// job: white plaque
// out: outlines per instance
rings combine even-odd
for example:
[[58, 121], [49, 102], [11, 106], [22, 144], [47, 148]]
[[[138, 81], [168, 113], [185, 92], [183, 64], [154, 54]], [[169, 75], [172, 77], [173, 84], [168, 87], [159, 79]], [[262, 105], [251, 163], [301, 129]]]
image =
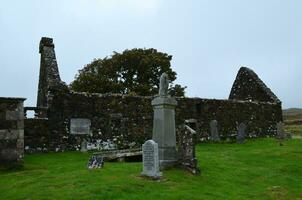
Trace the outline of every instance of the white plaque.
[[78, 135], [90, 134], [90, 130], [91, 122], [89, 119], [79, 118], [72, 118], [70, 121], [70, 134], [80, 134]]

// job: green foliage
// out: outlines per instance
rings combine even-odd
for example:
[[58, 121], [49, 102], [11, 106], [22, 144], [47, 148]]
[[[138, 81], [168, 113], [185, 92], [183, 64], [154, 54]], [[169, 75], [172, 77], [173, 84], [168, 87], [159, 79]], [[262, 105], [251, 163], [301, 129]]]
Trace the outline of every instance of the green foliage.
[[[146, 96], [151, 96], [158, 93], [159, 83], [159, 79], [163, 71], [167, 73], [172, 84], [175, 79], [177, 74], [172, 70], [170, 62], [172, 58], [172, 56], [165, 53], [159, 52], [155, 49], [138, 49], [126, 50], [121, 53], [114, 52], [111, 58], [96, 59], [79, 71], [74, 80], [70, 85], [72, 90], [81, 92], [100, 93], [113, 93], [130, 94]], [[178, 85], [170, 87], [171, 94], [178, 96], [184, 96], [185, 87]]]
[[142, 163], [114, 163], [106, 162], [103, 169], [89, 170], [86, 167], [90, 153], [73, 152], [40, 154], [25, 155], [25, 170], [10, 172], [0, 172], [0, 199], [100, 199], [130, 199], [136, 200], [184, 199], [196, 200], [201, 199], [228, 199], [232, 200], [241, 199], [302, 199], [302, 148], [302, 139], [294, 139], [285, 141], [283, 147], [273, 139], [258, 139], [248, 141], [245, 145], [233, 144], [212, 144], [208, 143], [197, 145], [197, 156], [201, 170], [201, 176], [194, 176], [180, 169], [174, 169], [163, 171], [163, 177], [159, 182], [141, 178]]

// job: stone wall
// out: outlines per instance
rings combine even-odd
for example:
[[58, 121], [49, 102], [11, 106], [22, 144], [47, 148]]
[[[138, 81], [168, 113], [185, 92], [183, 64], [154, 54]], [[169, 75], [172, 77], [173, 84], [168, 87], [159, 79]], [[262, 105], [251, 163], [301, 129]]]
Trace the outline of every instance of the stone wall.
[[47, 107], [48, 105], [48, 90], [52, 87], [54, 87], [61, 83], [62, 83], [60, 77], [55, 53], [53, 39], [51, 38], [42, 37], [40, 42], [39, 49], [39, 53], [41, 54], [40, 63], [40, 68], [39, 83], [38, 88], [37, 103], [37, 107]]
[[248, 125], [248, 133], [250, 137], [261, 137], [272, 136], [276, 134], [276, 123], [282, 120], [282, 112], [280, 104], [261, 102], [251, 102], [245, 101], [225, 100], [207, 99], [195, 98], [184, 98], [179, 100], [179, 105], [176, 109], [176, 116], [177, 124], [181, 124], [185, 119], [194, 130], [197, 130], [197, 137], [201, 140], [209, 139], [210, 134], [210, 124], [211, 120], [217, 120], [220, 137], [223, 139], [228, 139], [233, 138], [236, 134], [238, 125], [242, 122]]
[[26, 99], [20, 98], [6, 98], [2, 97], [0, 100], [0, 168], [13, 168], [17, 167], [22, 166], [23, 162], [24, 148], [24, 122], [23, 101]]
[[[136, 146], [140, 146], [146, 139], [150, 139], [152, 135], [153, 111], [151, 104], [153, 97], [149, 97], [109, 94], [94, 94], [73, 92], [66, 89], [52, 91], [49, 103], [48, 116], [47, 123], [37, 120], [26, 120], [26, 142], [26, 146], [52, 150], [74, 150], [79, 148], [82, 139], [85, 137], [94, 142], [97, 140], [105, 141], [109, 140], [114, 141], [120, 149], [127, 148], [132, 145]], [[281, 108], [280, 104], [260, 102], [255, 102], [227, 100], [203, 99], [199, 98], [177, 98], [178, 104], [176, 108], [176, 126], [180, 125], [187, 121], [193, 129], [196, 129], [198, 140], [208, 140], [210, 131], [210, 121], [216, 119], [218, 122], [219, 131], [221, 139], [229, 139], [235, 137], [237, 130], [237, 126], [242, 122], [246, 123], [248, 127], [248, 132], [250, 137], [263, 137], [275, 135], [276, 131], [275, 123], [282, 120]], [[89, 119], [91, 122], [91, 136], [74, 135], [70, 133], [70, 122], [72, 118]], [[41, 134], [34, 132], [48, 129]], [[37, 139], [27, 140], [27, 138], [35, 138]], [[31, 137], [31, 135], [36, 135], [35, 137]]]
[[229, 97], [229, 99], [235, 100], [254, 101], [264, 102], [277, 103], [281, 103], [281, 102], [277, 97], [265, 84], [258, 76], [254, 71], [246, 67], [241, 67], [237, 75], [231, 90]]
[[48, 128], [48, 119], [29, 118], [24, 120], [25, 132], [24, 140], [25, 144], [24, 146], [25, 148], [25, 152], [47, 152], [51, 143], [51, 137], [50, 132]]

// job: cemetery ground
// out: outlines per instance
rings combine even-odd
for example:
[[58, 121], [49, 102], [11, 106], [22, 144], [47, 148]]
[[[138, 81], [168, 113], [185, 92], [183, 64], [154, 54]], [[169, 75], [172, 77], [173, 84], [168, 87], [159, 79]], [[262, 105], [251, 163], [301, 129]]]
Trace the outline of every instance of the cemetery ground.
[[208, 143], [198, 144], [196, 151], [201, 171], [201, 176], [194, 176], [180, 169], [167, 170], [163, 172], [163, 177], [160, 181], [156, 181], [139, 177], [143, 167], [141, 162], [106, 162], [103, 169], [88, 170], [86, 166], [91, 153], [72, 152], [39, 154], [25, 155], [25, 165], [23, 170], [0, 172], [0, 199], [108, 199], [209, 199], [302, 199], [302, 139], [287, 139], [282, 147], [275, 139], [269, 139], [262, 139], [248, 140], [245, 144], [227, 143], [218, 144]]

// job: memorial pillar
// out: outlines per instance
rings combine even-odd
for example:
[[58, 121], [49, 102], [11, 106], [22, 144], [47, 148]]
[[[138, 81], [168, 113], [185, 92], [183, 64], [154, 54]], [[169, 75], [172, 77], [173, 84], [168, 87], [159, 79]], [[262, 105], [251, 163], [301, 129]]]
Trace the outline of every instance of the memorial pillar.
[[159, 161], [161, 169], [172, 166], [176, 164], [178, 158], [176, 148], [176, 144], [175, 121], [175, 108], [178, 102], [173, 98], [167, 95], [168, 85], [168, 77], [164, 72], [161, 77], [160, 84], [160, 89], [159, 94], [151, 103], [153, 107], [154, 112], [153, 125], [153, 140], [158, 144], [159, 154]]

